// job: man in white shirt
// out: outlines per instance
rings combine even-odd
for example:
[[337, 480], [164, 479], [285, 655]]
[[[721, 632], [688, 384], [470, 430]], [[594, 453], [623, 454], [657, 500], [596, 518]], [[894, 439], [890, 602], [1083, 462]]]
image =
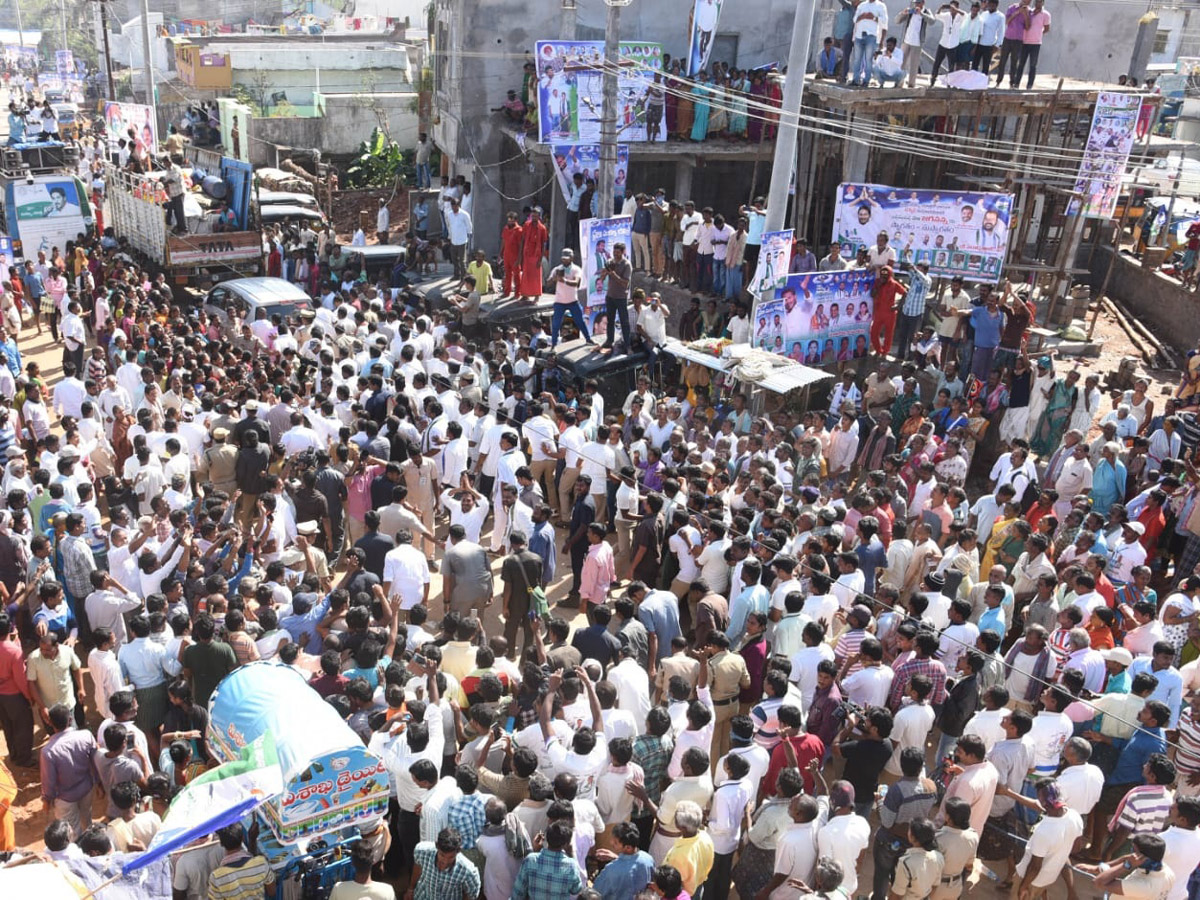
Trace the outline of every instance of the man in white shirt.
[[459, 200], [452, 197], [449, 201], [449, 207], [444, 216], [444, 224], [450, 244], [450, 251], [451, 261], [454, 267], [454, 277], [460, 280], [466, 276], [465, 257], [473, 231], [473, 225], [470, 215], [461, 209]]
[[888, 9], [881, 0], [866, 0], [853, 9], [854, 21], [853, 31], [854, 47], [848, 69], [852, 86], [864, 86], [869, 85], [875, 53], [880, 41], [886, 36], [888, 25]]

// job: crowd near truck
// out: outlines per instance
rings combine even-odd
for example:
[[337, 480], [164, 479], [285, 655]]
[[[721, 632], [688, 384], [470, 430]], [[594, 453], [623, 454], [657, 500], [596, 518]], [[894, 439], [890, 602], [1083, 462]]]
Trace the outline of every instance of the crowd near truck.
[[115, 237], [147, 262], [165, 272], [170, 282], [180, 285], [260, 274], [263, 266], [262, 235], [253, 227], [251, 206], [252, 170], [247, 164], [234, 159], [200, 151], [191, 151], [181, 167], [185, 178], [184, 212], [187, 225], [187, 234], [175, 233], [175, 223], [167, 225], [165, 204], [168, 197], [161, 172], [141, 176], [108, 164], [105, 170], [106, 224], [111, 226]]

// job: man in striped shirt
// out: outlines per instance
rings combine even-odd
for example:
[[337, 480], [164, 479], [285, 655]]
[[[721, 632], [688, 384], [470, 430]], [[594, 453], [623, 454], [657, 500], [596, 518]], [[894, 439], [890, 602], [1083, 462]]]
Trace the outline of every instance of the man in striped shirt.
[[1179, 718], [1175, 762], [1178, 773], [1178, 781], [1176, 787], [1177, 796], [1189, 796], [1194, 797], [1200, 795], [1200, 692], [1194, 693], [1190, 705], [1185, 707]]
[[[217, 837], [225, 853], [219, 864], [210, 874], [208, 884], [208, 900], [262, 900], [265, 890], [275, 882], [275, 876], [264, 857], [247, 851], [243, 844], [246, 836], [244, 827], [238, 822], [217, 831]], [[250, 850], [254, 850], [254, 841], [250, 842]]]
[[[1165, 828], [1174, 797], [1170, 787], [1176, 779], [1176, 766], [1162, 753], [1155, 753], [1147, 760], [1142, 771], [1144, 782], [1129, 789], [1118, 802], [1108, 823], [1108, 835], [1100, 858], [1107, 860], [1130, 838], [1139, 834], [1158, 834]], [[1113, 784], [1105, 788], [1097, 812], [1108, 812], [1107, 801], [1115, 790], [1126, 786]], [[1093, 851], [1099, 847], [1093, 840]]]

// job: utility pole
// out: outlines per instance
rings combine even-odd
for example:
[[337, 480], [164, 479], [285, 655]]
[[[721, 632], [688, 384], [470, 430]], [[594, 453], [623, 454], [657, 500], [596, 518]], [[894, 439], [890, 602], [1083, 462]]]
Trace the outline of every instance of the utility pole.
[[155, 94], [155, 84], [152, 55], [152, 45], [150, 29], [148, 0], [142, 0], [143, 49], [146, 78], [147, 105], [154, 107], [156, 103]]
[[601, 136], [600, 163], [597, 190], [600, 218], [608, 218], [614, 215], [615, 177], [618, 127], [617, 106], [618, 74], [621, 62], [619, 49], [620, 35], [620, 9], [630, 4], [633, 0], [604, 0], [608, 7], [606, 26], [603, 83], [603, 100], [601, 116]]
[[111, 52], [109, 37], [107, 8], [106, 0], [95, 0], [99, 8], [100, 22], [100, 27], [102, 38], [108, 90], [108, 99], [115, 102], [117, 99], [112, 69]]
[[62, 34], [62, 47], [65, 51], [69, 49], [65, 10], [65, 0], [59, 0], [60, 22]]
[[782, 230], [785, 224], [788, 190], [796, 161], [798, 130], [805, 74], [810, 47], [810, 38], [816, 11], [816, 0], [803, 0], [797, 5], [788, 59], [788, 73], [785, 81], [769, 191], [764, 232]]
[[19, 68], [21, 51], [24, 46], [24, 40], [20, 4], [20, 0], [14, 0], [15, 11], [19, 36], [18, 66]]

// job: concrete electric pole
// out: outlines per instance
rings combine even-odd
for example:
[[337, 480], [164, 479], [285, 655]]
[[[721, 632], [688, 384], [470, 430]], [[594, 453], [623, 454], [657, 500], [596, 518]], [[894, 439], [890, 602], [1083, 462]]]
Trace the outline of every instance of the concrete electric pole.
[[597, 185], [598, 207], [601, 219], [614, 216], [615, 176], [617, 149], [617, 139], [619, 130], [617, 110], [618, 74], [621, 63], [620, 54], [620, 12], [622, 7], [630, 5], [633, 0], [604, 0], [608, 7], [607, 14], [603, 80], [603, 100], [601, 116], [601, 142], [599, 175]]
[[150, 29], [148, 0], [142, 0], [143, 49], [146, 79], [147, 104], [154, 107], [156, 103], [155, 92], [155, 81], [153, 68], [152, 43]]
[[764, 232], [779, 231], [785, 227], [788, 195], [796, 160], [799, 118], [807, 63], [810, 53], [810, 40], [816, 9], [816, 0], [802, 0], [797, 5], [788, 59], [788, 73], [785, 80], [779, 124], [769, 190]]

